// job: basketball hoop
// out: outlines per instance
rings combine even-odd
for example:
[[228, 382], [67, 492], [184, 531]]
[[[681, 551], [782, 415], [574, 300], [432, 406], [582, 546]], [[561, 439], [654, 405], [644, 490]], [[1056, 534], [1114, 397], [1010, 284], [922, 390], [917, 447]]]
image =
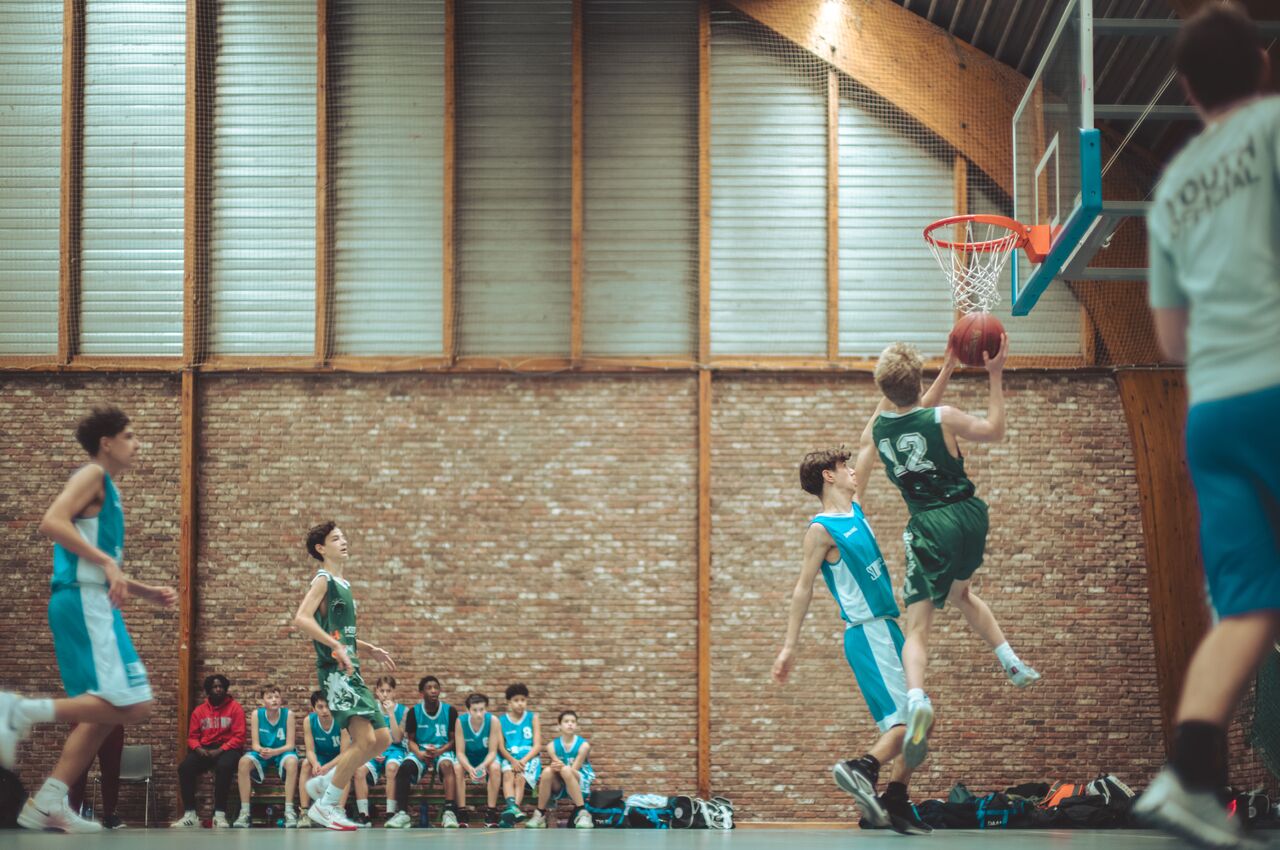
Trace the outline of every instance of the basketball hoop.
[[[988, 312], [1000, 302], [999, 277], [1014, 250], [1031, 248], [1035, 235], [1034, 230], [1010, 218], [996, 215], [970, 214], [944, 218], [930, 224], [924, 231], [924, 237], [945, 275], [951, 288], [954, 306], [963, 313]], [[954, 226], [954, 237], [949, 240], [941, 238], [941, 229]], [[1034, 259], [1035, 250], [1028, 250]]]

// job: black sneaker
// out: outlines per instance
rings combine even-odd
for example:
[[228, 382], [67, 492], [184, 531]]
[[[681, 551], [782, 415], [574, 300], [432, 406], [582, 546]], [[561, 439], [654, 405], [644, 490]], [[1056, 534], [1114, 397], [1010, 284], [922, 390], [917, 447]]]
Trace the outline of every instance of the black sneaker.
[[126, 827], [125, 823], [118, 815], [112, 814], [105, 817], [102, 822], [105, 829], [118, 829]]
[[484, 821], [486, 828], [496, 828], [500, 826], [500, 819], [498, 810], [495, 808], [486, 807], [484, 815]]
[[361, 812], [358, 812], [353, 820], [359, 828], [363, 829], [372, 827], [372, 820], [369, 814]]
[[888, 816], [890, 827], [898, 833], [908, 835], [927, 835], [932, 833], [933, 828], [920, 819], [914, 807], [908, 799], [901, 797], [894, 797], [887, 794], [882, 796], [878, 799]]
[[875, 795], [875, 778], [865, 766], [855, 759], [836, 763], [832, 769], [833, 777], [840, 788], [853, 796], [862, 818], [872, 828], [883, 828], [890, 825], [889, 817]]

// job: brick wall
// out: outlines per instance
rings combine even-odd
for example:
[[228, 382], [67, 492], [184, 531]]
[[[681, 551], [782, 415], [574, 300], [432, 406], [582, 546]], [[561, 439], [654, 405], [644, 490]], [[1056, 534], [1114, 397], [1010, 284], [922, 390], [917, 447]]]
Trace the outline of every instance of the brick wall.
[[[514, 679], [529, 683], [547, 731], [564, 705], [579, 709], [603, 784], [632, 791], [691, 791], [695, 782], [696, 382], [689, 376], [317, 376], [237, 375], [201, 380], [199, 672], [225, 671], [246, 708], [256, 705], [256, 684], [271, 679], [300, 712], [314, 683], [311, 649], [287, 624], [313, 570], [300, 542], [310, 524], [334, 516], [349, 534], [362, 635], [394, 653], [406, 703], [419, 676], [434, 672], [455, 702], [475, 688], [496, 696]], [[994, 513], [988, 561], [976, 583], [1017, 647], [1047, 678], [1028, 692], [1006, 685], [992, 657], [953, 610], [939, 615], [930, 689], [939, 711], [936, 752], [916, 780], [917, 794], [943, 793], [957, 779], [978, 790], [1035, 779], [1084, 778], [1103, 768], [1142, 785], [1161, 760], [1138, 502], [1126, 427], [1112, 380], [1101, 376], [1010, 375], [1008, 440], [972, 450], [968, 466]], [[834, 755], [860, 752], [876, 733], [840, 652], [840, 622], [823, 587], [817, 589], [792, 685], [776, 687], [768, 673], [782, 638], [803, 526], [817, 504], [796, 486], [796, 463], [809, 447], [856, 440], [876, 396], [869, 377], [717, 376], [713, 387], [713, 784], [749, 819], [846, 818], [852, 809], [827, 778]], [[9, 424], [0, 500], [12, 543], [0, 563], [15, 597], [0, 637], [32, 647], [4, 672], [3, 686], [52, 694], [59, 688], [44, 615], [50, 552], [34, 525], [80, 457], [69, 430], [84, 408], [107, 397], [131, 411], [146, 445], [145, 462], [124, 484], [131, 569], [147, 580], [172, 581], [176, 572], [178, 515], [178, 383], [171, 377], [7, 376], [0, 383], [0, 409]], [[128, 740], [155, 742], [161, 814], [172, 814], [176, 616], [136, 606], [127, 615], [159, 696], [154, 718]], [[897, 585], [901, 585], [901, 501], [878, 472], [865, 504]], [[46, 726], [24, 750], [23, 778], [35, 786], [49, 766], [64, 729]], [[982, 380], [957, 377], [948, 401], [980, 410], [986, 403]], [[1262, 778], [1255, 758], [1236, 769]]]

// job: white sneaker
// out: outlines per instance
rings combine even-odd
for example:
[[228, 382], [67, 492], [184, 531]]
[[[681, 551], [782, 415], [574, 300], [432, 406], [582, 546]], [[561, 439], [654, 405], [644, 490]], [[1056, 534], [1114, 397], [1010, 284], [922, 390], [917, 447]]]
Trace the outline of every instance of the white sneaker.
[[35, 804], [34, 798], [29, 798], [18, 815], [17, 823], [24, 828], [41, 831], [47, 830], [68, 833], [94, 833], [103, 831], [102, 825], [96, 821], [84, 819], [70, 809], [65, 799], [48, 811], [40, 810]]
[[573, 826], [577, 829], [590, 829], [594, 828], [594, 824], [590, 812], [586, 809], [582, 807], [574, 818]]
[[533, 815], [529, 817], [525, 825], [526, 829], [543, 829], [547, 828], [547, 824], [546, 819], [541, 810], [535, 809]]
[[250, 815], [248, 806], [243, 806], [239, 814], [236, 819], [232, 824], [232, 828], [246, 829], [251, 827]]
[[225, 814], [216, 812], [215, 813], [212, 819], [212, 828], [230, 828], [230, 825], [226, 819]]
[[284, 828], [297, 828], [299, 825], [298, 819], [296, 813], [292, 807], [285, 809], [284, 820]]
[[1223, 848], [1258, 847], [1263, 845], [1242, 835], [1240, 818], [1232, 818], [1214, 793], [1208, 791], [1194, 792], [1187, 789], [1170, 768], [1166, 767], [1155, 779], [1133, 806], [1132, 813], [1140, 822], [1172, 833], [1200, 847]]
[[320, 801], [331, 784], [331, 779], [328, 773], [314, 776], [307, 780], [305, 786], [308, 797], [314, 802]]
[[296, 828], [301, 829], [312, 828], [312, 822], [304, 810], [302, 817], [294, 819]]
[[16, 762], [18, 745], [27, 736], [30, 726], [18, 711], [18, 706], [22, 698], [14, 693], [0, 691], [0, 768], [12, 768]]
[[190, 828], [198, 828], [200, 824], [197, 812], [192, 810], [185, 812], [182, 818], [170, 824], [170, 828], [177, 828], [181, 829]]
[[1041, 675], [1033, 668], [1024, 662], [1020, 661], [1018, 663], [1006, 669], [1005, 672], [1010, 682], [1017, 688], [1025, 688], [1033, 684], [1041, 679]]
[[308, 818], [317, 825], [334, 831], [353, 831], [357, 829], [357, 825], [347, 818], [340, 806], [326, 804], [321, 800], [312, 804], [307, 813]]
[[904, 763], [909, 768], [913, 769], [919, 766], [928, 756], [928, 735], [934, 721], [934, 714], [931, 703], [926, 699], [910, 703], [908, 707], [908, 719], [903, 748]]
[[384, 828], [393, 829], [409, 829], [412, 825], [411, 819], [408, 813], [404, 811], [398, 811], [385, 822]]
[[459, 828], [458, 818], [452, 810], [446, 809], [442, 816], [441, 825], [445, 828]]

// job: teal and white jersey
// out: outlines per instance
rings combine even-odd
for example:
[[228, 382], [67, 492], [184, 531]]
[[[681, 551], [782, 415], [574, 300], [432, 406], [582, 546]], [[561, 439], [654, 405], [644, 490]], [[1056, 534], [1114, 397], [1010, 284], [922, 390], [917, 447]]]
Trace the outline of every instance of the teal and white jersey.
[[[578, 755], [585, 740], [576, 734], [572, 743], [567, 749], [562, 738], [558, 737], [553, 740], [553, 751], [558, 759], [566, 765], [571, 765]], [[586, 771], [591, 768], [589, 757], [583, 762], [582, 770]]]
[[449, 744], [451, 726], [456, 716], [450, 705], [440, 702], [434, 714], [429, 714], [420, 702], [414, 706], [413, 713], [415, 727], [413, 731], [414, 742], [420, 747], [431, 746], [439, 748]]
[[288, 734], [288, 725], [291, 721], [289, 709], [283, 707], [279, 709], [277, 718], [274, 723], [270, 722], [267, 709], [260, 706], [257, 710], [258, 736], [258, 745], [265, 748], [272, 749], [285, 746]]
[[311, 727], [312, 738], [315, 745], [315, 754], [317, 759], [322, 765], [327, 763], [339, 755], [341, 742], [341, 730], [333, 717], [330, 718], [330, 724], [328, 729], [323, 728], [317, 713], [313, 712], [307, 717]]
[[533, 740], [533, 721], [536, 716], [534, 712], [526, 710], [519, 720], [512, 720], [506, 712], [499, 718], [507, 750], [516, 757], [521, 759], [532, 750]]
[[474, 730], [472, 723], [472, 719], [469, 714], [461, 716], [461, 721], [463, 732], [465, 753], [468, 760], [473, 766], [477, 765], [487, 757], [489, 752], [491, 723], [492, 715], [486, 711], [480, 730]]
[[884, 618], [897, 618], [900, 613], [894, 597], [890, 578], [876, 540], [859, 504], [853, 503], [851, 512], [846, 514], [822, 513], [811, 520], [826, 529], [836, 546], [841, 559], [833, 564], [824, 559], [821, 569], [825, 583], [838, 604], [842, 618], [852, 626]]
[[[124, 516], [120, 495], [109, 474], [104, 471], [103, 487], [104, 499], [99, 513], [92, 517], [76, 517], [74, 523], [81, 536], [89, 543], [112, 557], [119, 564], [123, 564]], [[83, 560], [76, 554], [55, 543], [52, 590], [84, 584], [106, 585], [105, 573], [101, 567]]]

